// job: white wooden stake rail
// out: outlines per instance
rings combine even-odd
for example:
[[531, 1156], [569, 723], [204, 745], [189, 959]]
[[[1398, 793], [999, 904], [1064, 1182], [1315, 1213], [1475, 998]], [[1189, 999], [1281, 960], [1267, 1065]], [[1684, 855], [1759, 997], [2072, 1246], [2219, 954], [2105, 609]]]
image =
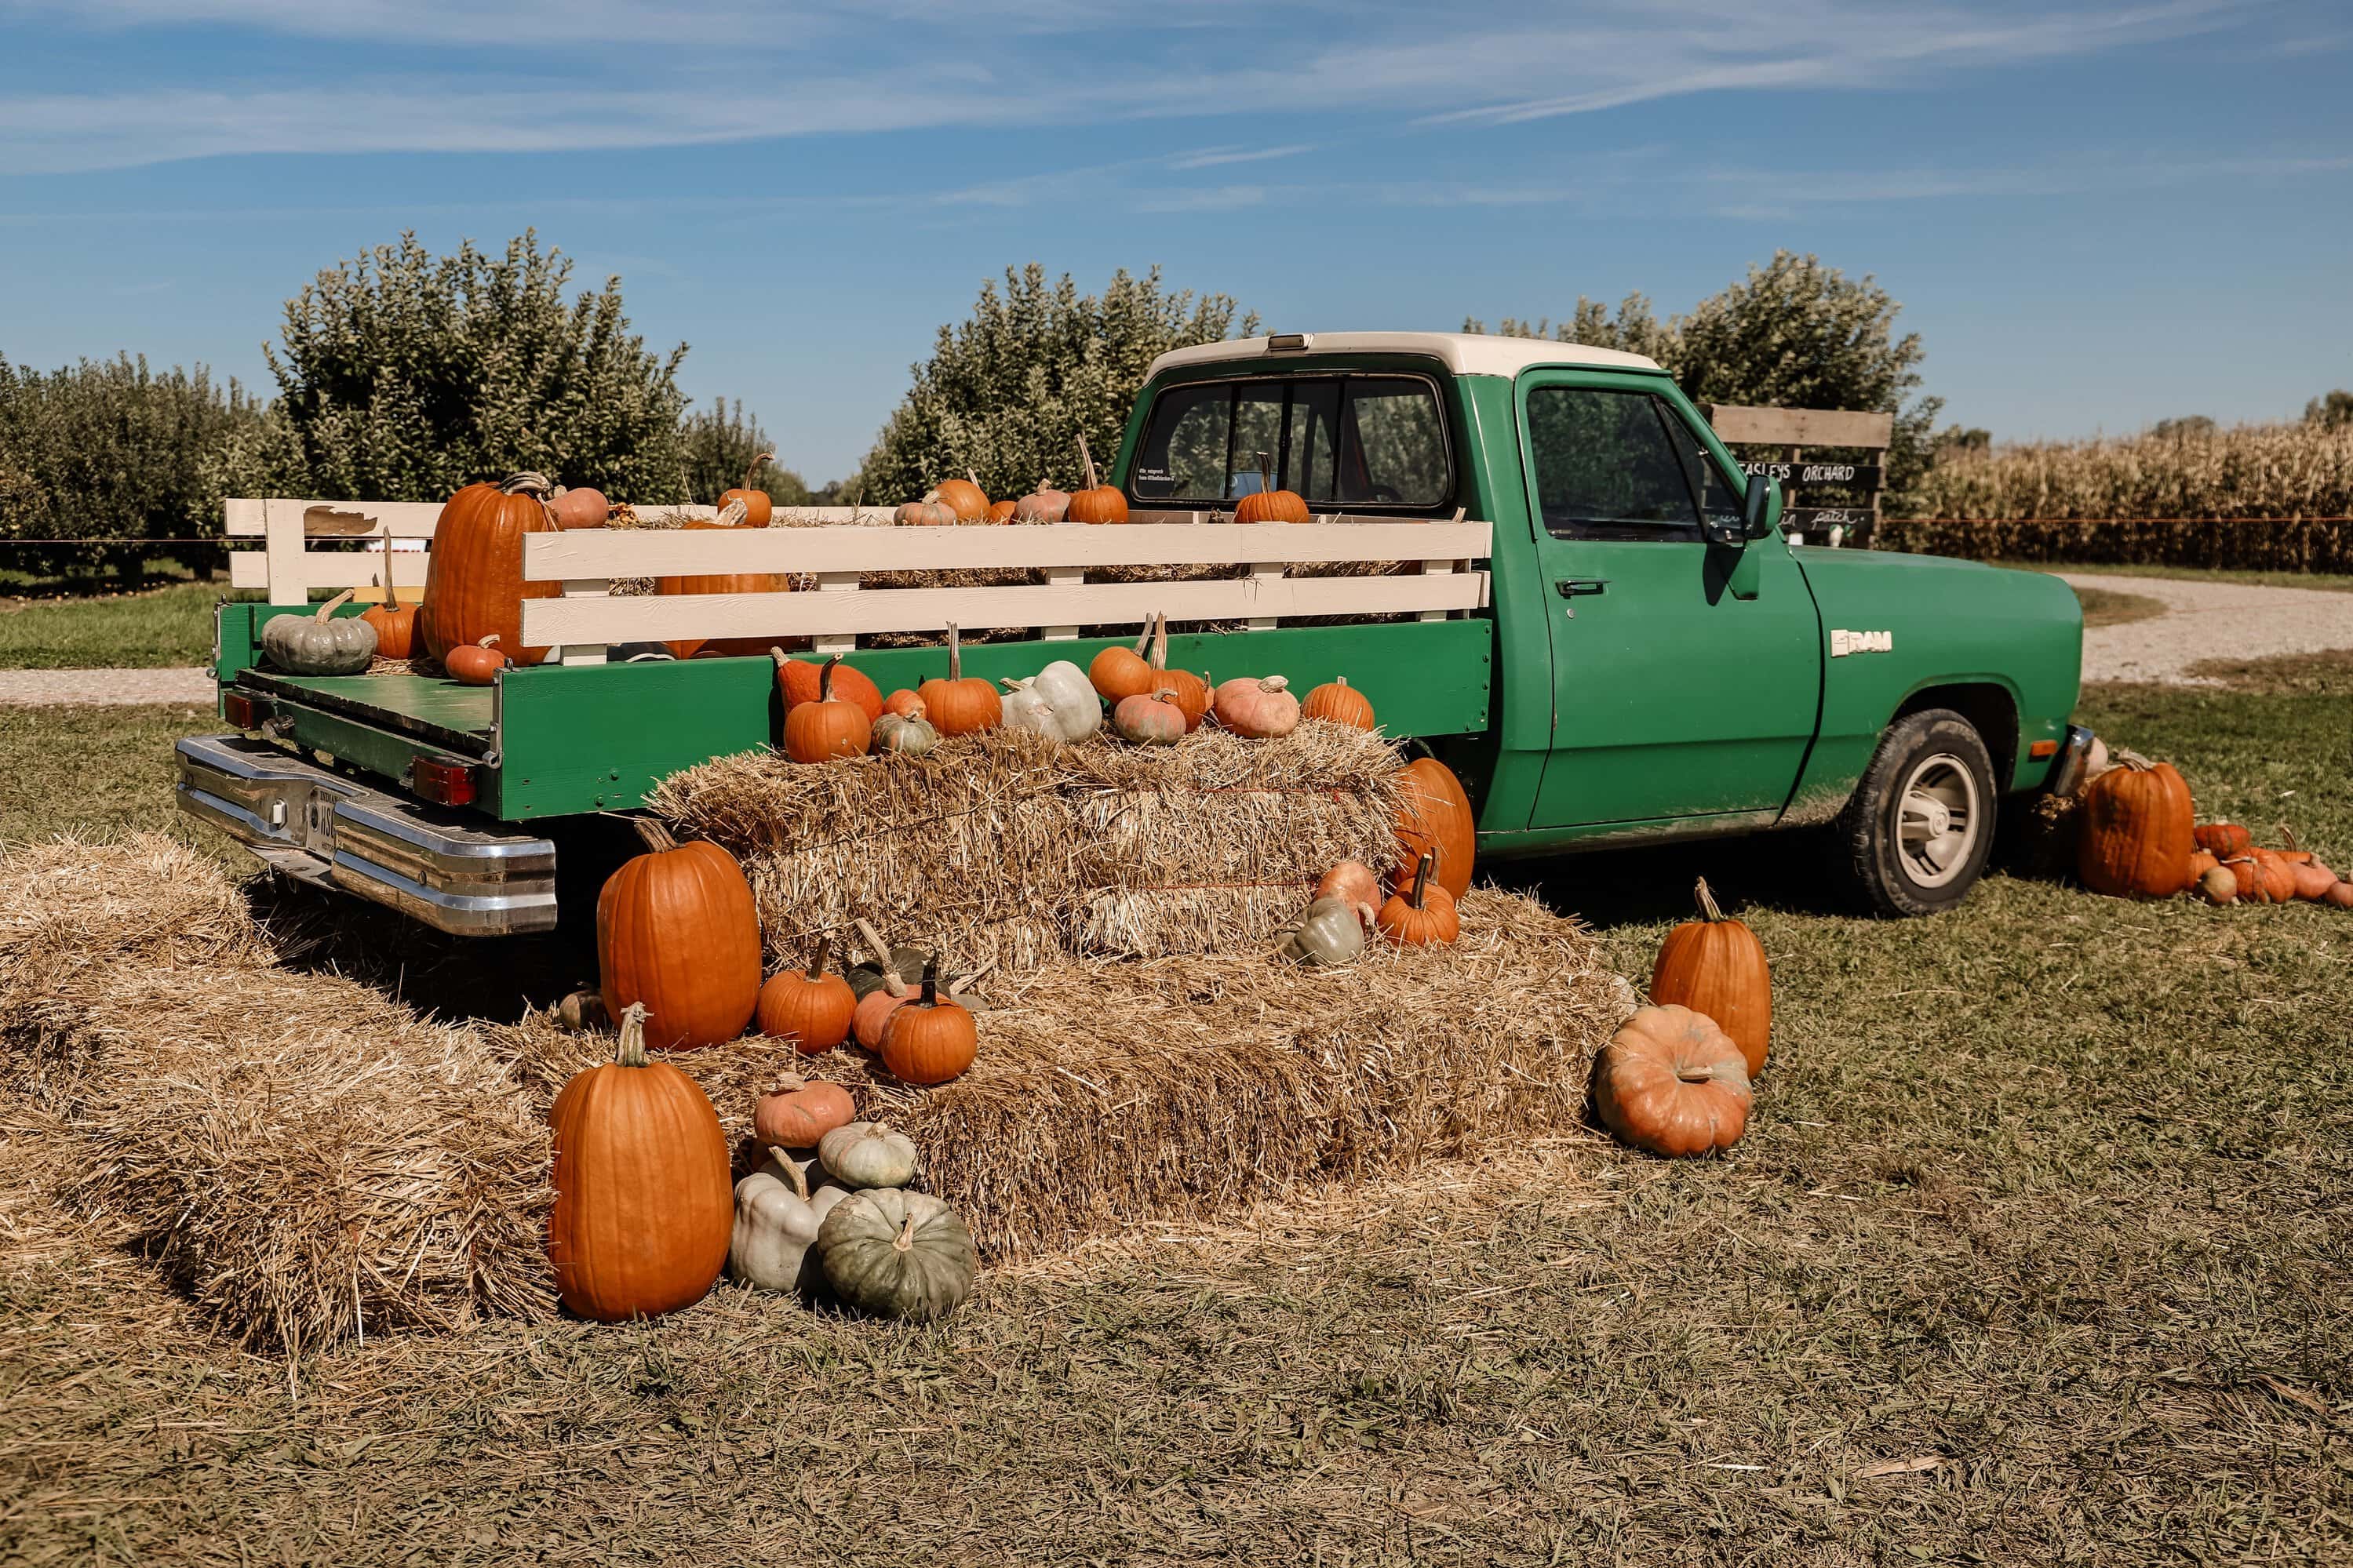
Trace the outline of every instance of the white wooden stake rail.
[[[853, 651], [860, 635], [970, 627], [1033, 629], [1048, 638], [1074, 639], [1083, 626], [1139, 626], [1161, 612], [1176, 622], [1240, 622], [1251, 630], [1273, 628], [1286, 617], [1398, 615], [1438, 620], [1486, 605], [1490, 525], [1461, 516], [1435, 523], [1333, 513], [1305, 524], [1230, 522], [1228, 514], [1137, 510], [1127, 526], [892, 527], [884, 511], [839, 508], [792, 511], [812, 525], [749, 530], [603, 529], [532, 534], [524, 540], [524, 579], [560, 585], [560, 596], [523, 601], [523, 641], [559, 647], [564, 664], [600, 664], [613, 643], [693, 638], [809, 637], [818, 652]], [[262, 538], [264, 550], [232, 553], [232, 584], [269, 589], [272, 603], [303, 603], [311, 589], [368, 584], [382, 570], [383, 552], [309, 549], [307, 541], [354, 533], [430, 539], [439, 504], [269, 500], [228, 502], [228, 532]], [[765, 573], [815, 577], [818, 593], [611, 596], [612, 579]], [[1036, 571], [1040, 584], [912, 588], [866, 586], [867, 575], [917, 571]], [[1087, 583], [1093, 568], [1179, 565], [1242, 566], [1244, 576], [1184, 582]], [[1404, 573], [1344, 577], [1293, 576], [1303, 563], [1405, 562]], [[395, 581], [412, 587], [425, 581], [423, 552], [395, 552]], [[712, 517], [710, 506], [665, 509], [684, 519]]]

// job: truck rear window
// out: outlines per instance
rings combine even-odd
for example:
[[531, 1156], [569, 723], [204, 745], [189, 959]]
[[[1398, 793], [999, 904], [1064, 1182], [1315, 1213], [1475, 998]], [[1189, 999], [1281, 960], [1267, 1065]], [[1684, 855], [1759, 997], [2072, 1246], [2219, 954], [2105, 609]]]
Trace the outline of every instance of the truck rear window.
[[1294, 490], [1314, 506], [1430, 508], [1447, 502], [1452, 491], [1445, 423], [1432, 382], [1415, 376], [1338, 374], [1189, 384], [1168, 388], [1155, 402], [1130, 471], [1128, 491], [1139, 502], [1219, 507], [1262, 489], [1258, 454], [1264, 453], [1276, 488]]

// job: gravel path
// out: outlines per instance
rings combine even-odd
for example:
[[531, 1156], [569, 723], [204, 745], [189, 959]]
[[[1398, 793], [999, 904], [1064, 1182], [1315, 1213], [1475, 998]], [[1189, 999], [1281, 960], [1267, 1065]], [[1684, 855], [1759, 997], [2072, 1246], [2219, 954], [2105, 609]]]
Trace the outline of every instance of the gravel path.
[[2156, 599], [2167, 605], [2165, 615], [2085, 631], [2082, 680], [2210, 685], [2220, 682], [2186, 673], [2190, 666], [2211, 658], [2244, 659], [2353, 647], [2353, 593], [2071, 572], [2061, 574], [2069, 584]]
[[29, 669], [0, 670], [0, 706], [114, 705], [183, 702], [209, 707], [216, 690], [208, 668], [176, 668]]

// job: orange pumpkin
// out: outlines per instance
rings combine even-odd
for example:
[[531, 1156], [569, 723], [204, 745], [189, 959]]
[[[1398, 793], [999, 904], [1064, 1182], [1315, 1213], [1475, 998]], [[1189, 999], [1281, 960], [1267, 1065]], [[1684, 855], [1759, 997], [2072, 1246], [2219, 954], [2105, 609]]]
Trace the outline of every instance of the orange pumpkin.
[[1375, 919], [1382, 900], [1379, 879], [1371, 868], [1356, 860], [1344, 860], [1326, 872], [1319, 881], [1314, 894], [1315, 900], [1336, 898], [1356, 910], [1367, 920]]
[[965, 678], [961, 673], [959, 631], [953, 622], [947, 627], [948, 673], [945, 678], [924, 680], [916, 690], [930, 721], [941, 737], [971, 734], [996, 728], [1002, 721], [1002, 703], [993, 684], [980, 677]]
[[1303, 524], [1314, 521], [1304, 498], [1291, 490], [1274, 489], [1269, 453], [1261, 451], [1255, 454], [1261, 481], [1261, 490], [1240, 500], [1234, 511], [1235, 522], [1243, 524], [1271, 522]]
[[383, 567], [379, 580], [385, 594], [384, 600], [363, 610], [360, 618], [374, 628], [377, 637], [376, 656], [386, 659], [406, 660], [414, 653], [417, 607], [399, 604], [393, 584], [391, 538], [388, 527], [383, 536]]
[[725, 1265], [732, 1238], [733, 1209], [728, 1141], [714, 1110], [695, 1082], [673, 1066], [648, 1059], [643, 1033], [646, 1008], [634, 1004], [624, 1010], [616, 1059], [574, 1076], [551, 1109], [554, 1201], [549, 1218], [548, 1252], [563, 1303], [578, 1316], [606, 1322], [651, 1317], [692, 1304], [705, 1296]]
[[2193, 883], [2202, 879], [2206, 872], [2216, 868], [2221, 864], [2216, 855], [2201, 848], [2194, 851], [2190, 857], [2189, 870]]
[[2353, 909], [2353, 880], [2340, 879], [2324, 893], [2321, 900], [2332, 908], [2342, 910]]
[[1669, 1157], [1697, 1155], [1729, 1148], [1743, 1135], [1753, 1099], [1743, 1051], [1712, 1019], [1679, 1004], [1640, 1009], [1622, 1026], [1599, 1055], [1592, 1077], [1595, 1108], [1602, 1122], [1614, 1135], [1639, 1147]]
[[1714, 1020], [1740, 1047], [1752, 1079], [1766, 1065], [1770, 1039], [1771, 988], [1768, 964], [1761, 943], [1743, 922], [1724, 916], [1703, 877], [1694, 890], [1703, 918], [1678, 925], [1663, 941], [1655, 963], [1650, 994], [1653, 1004], [1683, 1005]]
[[2254, 890], [2253, 901], [2269, 903], [2289, 902], [2297, 896], [2298, 885], [2295, 866], [2275, 851], [2257, 846], [2247, 858], [2253, 862]]
[[761, 467], [773, 459], [775, 453], [764, 452], [755, 456], [748, 466], [742, 486], [723, 492], [716, 504], [722, 512], [733, 504], [740, 503], [744, 509], [744, 524], [755, 528], [765, 528], [773, 519], [773, 500], [766, 492], [752, 488], [754, 479]]
[[1168, 698], [1186, 716], [1187, 733], [1198, 729], [1207, 715], [1213, 701], [1213, 689], [1205, 676], [1182, 669], [1162, 669], [1157, 672], [1158, 683]]
[[586, 487], [559, 489], [551, 500], [551, 509], [559, 527], [565, 531], [605, 527], [609, 520], [610, 507], [607, 498], [598, 490]]
[[510, 662], [504, 652], [494, 647], [500, 639], [496, 634], [486, 635], [479, 643], [466, 645], [451, 649], [443, 660], [444, 668], [450, 677], [460, 684], [478, 687], [491, 685]]
[[1116, 524], [1128, 522], [1128, 507], [1124, 493], [1115, 487], [1099, 484], [1097, 472], [1083, 434], [1080, 437], [1081, 453], [1085, 472], [1085, 488], [1070, 497], [1063, 519], [1071, 522], [1085, 524]]
[[1156, 617], [1149, 617], [1134, 647], [1114, 645], [1099, 651], [1089, 665], [1089, 678], [1097, 692], [1108, 702], [1115, 704], [1128, 698], [1150, 695], [1155, 689], [1155, 671], [1146, 655], [1158, 623]]
[[837, 654], [822, 668], [817, 700], [791, 707], [786, 713], [784, 732], [785, 750], [794, 763], [812, 763], [867, 754], [871, 743], [871, 722], [860, 704], [833, 694], [834, 673], [843, 656]]
[[882, 700], [881, 713], [903, 717], [923, 717], [925, 712], [924, 703], [914, 690], [901, 689], [893, 691]]
[[2245, 827], [2227, 821], [2197, 826], [2192, 831], [2195, 845], [2219, 858], [2245, 854], [2253, 846], [2252, 836]]
[[839, 1085], [786, 1074], [754, 1100], [754, 1131], [756, 1142], [764, 1148], [814, 1149], [825, 1134], [858, 1119], [852, 1096]]
[[1015, 503], [1014, 520], [1025, 523], [1061, 523], [1067, 520], [1067, 511], [1071, 498], [1069, 492], [1051, 488], [1041, 480], [1036, 489]]
[[[657, 592], [663, 595], [737, 595], [791, 592], [792, 583], [789, 574], [757, 572], [752, 573], [696, 574], [657, 578]], [[682, 639], [664, 644], [676, 658], [684, 659], [705, 654], [754, 658], [768, 648], [771, 640], [763, 637], [712, 639]], [[741, 500], [728, 501], [713, 520], [691, 520], [681, 525], [681, 531], [734, 531], [744, 525], [750, 512]]]
[[1323, 720], [1369, 731], [1377, 726], [1373, 707], [1358, 689], [1349, 686], [1345, 675], [1311, 690], [1302, 708], [1303, 718]]
[[761, 985], [761, 944], [755, 903], [740, 867], [723, 849], [704, 840], [680, 845], [658, 821], [638, 817], [636, 826], [649, 851], [626, 862], [606, 883], [599, 899], [596, 922], [601, 994], [610, 1010], [642, 1003], [649, 1016], [650, 1041], [659, 1048], [694, 1047], [722, 1042], [740, 1036], [754, 1014]]
[[1434, 849], [1422, 855], [1409, 888], [1391, 896], [1376, 913], [1376, 925], [1384, 935], [1400, 947], [1451, 943], [1458, 939], [1461, 928], [1453, 897], [1432, 879], [1440, 856]]
[[954, 508], [937, 496], [937, 492], [931, 492], [920, 500], [905, 502], [893, 514], [894, 524], [902, 526], [952, 526], [959, 521]]
[[973, 475], [966, 479], [952, 479], [939, 484], [928, 499], [934, 499], [949, 507], [959, 523], [977, 523], [987, 521], [991, 503]]
[[987, 510], [985, 521], [991, 525], [1009, 524], [1014, 521], [1019, 503], [1011, 500], [993, 501]]
[[976, 1053], [976, 1029], [972, 1014], [962, 1005], [940, 996], [938, 989], [938, 961], [935, 956], [927, 966], [919, 995], [902, 1002], [889, 1012], [881, 1032], [880, 1052], [886, 1068], [904, 1083], [926, 1086], [947, 1082], [971, 1067]]
[[[799, 706], [818, 700], [828, 664], [790, 658], [777, 647], [768, 649], [776, 666], [778, 685], [787, 713]], [[848, 664], [839, 662], [837, 655], [832, 678], [832, 689], [835, 698], [852, 702], [867, 716], [870, 724], [881, 718], [885, 710], [882, 694], [872, 679]]]
[[1459, 899], [1469, 888], [1475, 848], [1475, 823], [1465, 791], [1454, 773], [1435, 759], [1423, 756], [1399, 770], [1405, 800], [1396, 828], [1398, 853], [1392, 878], [1400, 883], [1410, 877], [1421, 855], [1433, 847], [1440, 852], [1440, 885]]
[[2113, 896], [2168, 898], [2190, 885], [2189, 858], [2195, 847], [2191, 796], [2187, 784], [2170, 763], [2151, 763], [2129, 753], [2120, 753], [2120, 763], [2089, 783], [2082, 792], [2077, 866], [2082, 881], [2094, 891]]
[[429, 656], [443, 662], [451, 649], [495, 633], [521, 665], [539, 664], [549, 648], [522, 644], [522, 601], [559, 595], [558, 582], [526, 583], [522, 577], [522, 540], [532, 532], [557, 531], [546, 500], [553, 488], [543, 475], [525, 471], [497, 484], [477, 483], [456, 491], [440, 511], [428, 556], [427, 583], [416, 626]]
[[824, 947], [817, 944], [805, 973], [785, 970], [769, 978], [762, 987], [755, 1005], [754, 1024], [762, 1035], [792, 1042], [802, 1055], [816, 1056], [835, 1048], [848, 1037], [857, 1000], [844, 976], [826, 971]]

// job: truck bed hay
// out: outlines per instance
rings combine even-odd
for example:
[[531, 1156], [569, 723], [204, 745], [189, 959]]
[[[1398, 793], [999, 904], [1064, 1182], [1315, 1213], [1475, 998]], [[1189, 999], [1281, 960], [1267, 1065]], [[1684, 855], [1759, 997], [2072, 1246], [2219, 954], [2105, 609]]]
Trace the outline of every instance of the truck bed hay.
[[[69, 1146], [59, 1201], [147, 1255], [224, 1334], [253, 1347], [299, 1352], [385, 1331], [448, 1332], [487, 1317], [545, 1317], [556, 1310], [545, 1260], [549, 1103], [572, 1071], [610, 1056], [610, 1036], [562, 1036], [541, 1016], [507, 1026], [439, 1025], [358, 982], [280, 963], [283, 948], [227, 919], [241, 894], [225, 870], [155, 837], [0, 856], [0, 900], [21, 909], [32, 886], [90, 908], [108, 899], [214, 911], [213, 945], [178, 953], [154, 945], [162, 921], [134, 917], [153, 941], [122, 943], [97, 922], [9, 925], [0, 962], [40, 956], [61, 987], [29, 986], [20, 962], [0, 973], [0, 1086], [27, 1096]], [[863, 1111], [904, 1124], [925, 1152], [923, 1184], [960, 1207], [992, 1260], [1033, 1255], [1151, 1218], [1204, 1215], [1301, 1181], [1348, 1180], [1483, 1150], [1577, 1120], [1591, 1053], [1634, 1002], [1582, 929], [1523, 897], [1480, 889], [1464, 900], [1465, 940], [1453, 949], [1375, 954], [1342, 972], [1303, 971], [1256, 957], [1074, 963], [986, 980], [980, 1062], [959, 1081], [931, 1091], [900, 1086], [847, 1049], [809, 1064], [851, 1087]], [[798, 1058], [757, 1037], [670, 1058], [704, 1085], [744, 1159], [752, 1093]], [[147, 883], [137, 873], [168, 862], [180, 875]]]
[[944, 942], [960, 960], [1029, 969], [1059, 958], [1262, 950], [1325, 869], [1342, 858], [1385, 858], [1398, 808], [1396, 750], [1386, 740], [1342, 726], [1311, 721], [1279, 742], [1249, 741], [1206, 730], [1168, 749], [1129, 748], [1102, 739], [1061, 749], [1016, 732], [949, 740], [923, 758], [872, 757], [805, 767], [765, 752], [722, 758], [662, 781], [648, 803], [685, 832], [719, 842], [745, 863], [776, 964], [803, 961], [809, 942], [864, 915], [898, 939]]

